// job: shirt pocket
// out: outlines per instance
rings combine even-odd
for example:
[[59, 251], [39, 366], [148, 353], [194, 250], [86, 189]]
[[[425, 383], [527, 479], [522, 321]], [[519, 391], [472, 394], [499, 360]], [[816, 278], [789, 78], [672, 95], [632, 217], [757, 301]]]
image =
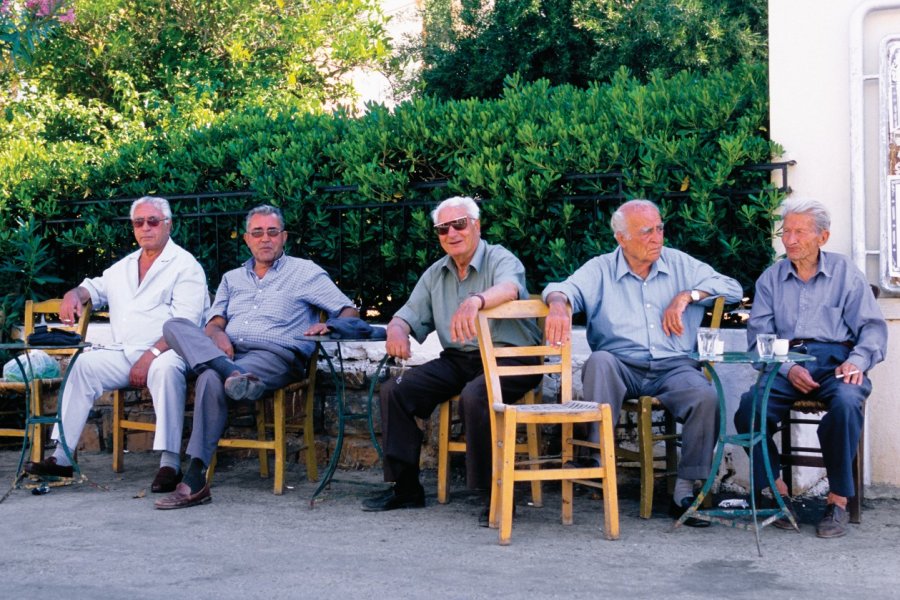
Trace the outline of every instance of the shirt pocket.
[[811, 322], [815, 324], [817, 329], [827, 334], [829, 338], [835, 338], [840, 335], [846, 328], [844, 324], [842, 307], [836, 307], [820, 305], [814, 311], [815, 318]]

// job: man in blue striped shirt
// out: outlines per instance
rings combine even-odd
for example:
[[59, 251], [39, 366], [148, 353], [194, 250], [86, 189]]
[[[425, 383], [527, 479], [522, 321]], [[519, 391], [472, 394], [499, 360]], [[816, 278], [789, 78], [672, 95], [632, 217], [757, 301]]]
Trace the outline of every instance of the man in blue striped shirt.
[[163, 327], [165, 339], [197, 374], [193, 426], [187, 452], [191, 459], [183, 480], [171, 495], [156, 502], [157, 509], [178, 509], [208, 502], [212, 499], [203, 474], [214, 453], [226, 425], [228, 400], [254, 402], [267, 391], [274, 390], [302, 377], [308, 358], [314, 350], [314, 343], [298, 339], [298, 335], [323, 334], [326, 326], [318, 321], [319, 310], [331, 316], [357, 317], [359, 313], [349, 298], [340, 291], [324, 270], [310, 261], [284, 255], [283, 247], [287, 237], [281, 212], [275, 207], [264, 205], [252, 209], [247, 216], [244, 240], [253, 255], [244, 265], [225, 274], [220, 284], [204, 330], [182, 319], [171, 319]]

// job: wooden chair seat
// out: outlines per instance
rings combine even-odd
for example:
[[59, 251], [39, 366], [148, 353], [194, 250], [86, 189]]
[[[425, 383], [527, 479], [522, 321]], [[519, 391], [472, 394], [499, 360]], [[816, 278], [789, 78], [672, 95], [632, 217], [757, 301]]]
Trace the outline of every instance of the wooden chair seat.
[[[792, 437], [792, 425], [817, 425], [821, 418], [809, 418], [809, 416], [827, 412], [827, 406], [821, 401], [802, 399], [794, 403], [788, 416], [780, 425], [781, 439], [781, 461], [783, 468], [783, 479], [789, 491], [793, 490], [793, 467], [811, 467], [825, 469], [821, 448], [808, 446], [795, 446]], [[848, 499], [848, 509], [851, 523], [861, 523], [861, 509], [864, 496], [863, 476], [864, 472], [864, 428], [861, 432], [853, 467], [853, 475], [856, 495]], [[865, 402], [862, 409], [865, 420]], [[807, 416], [794, 416], [795, 412]]]
[[[571, 343], [557, 346], [496, 347], [493, 343], [489, 326], [490, 319], [525, 319], [546, 317], [549, 308], [540, 300], [511, 301], [494, 308], [480, 311], [478, 317], [478, 337], [486, 378], [490, 407], [492, 443], [492, 486], [489, 526], [499, 529], [499, 544], [510, 544], [512, 526], [514, 486], [519, 481], [561, 480], [562, 484], [561, 520], [566, 526], [573, 523], [573, 490], [575, 482], [602, 488], [604, 508], [604, 534], [607, 539], [618, 539], [619, 529], [613, 433], [610, 405], [572, 401]], [[560, 404], [502, 404], [501, 377], [533, 374], [558, 374], [560, 379]], [[562, 427], [561, 455], [516, 461], [516, 435], [519, 424], [547, 425], [556, 423]], [[598, 449], [601, 454], [601, 467], [569, 468], [563, 466], [573, 458], [575, 445]], [[596, 443], [575, 439], [574, 424], [593, 422], [600, 426], [600, 442]], [[498, 359], [505, 357], [529, 357], [558, 358], [557, 362], [544, 361], [534, 365], [498, 365]]]
[[[274, 453], [274, 471], [273, 494], [283, 494], [286, 457], [286, 431], [302, 427], [306, 451], [307, 478], [312, 481], [318, 480], [313, 422], [314, 412], [314, 393], [317, 362], [313, 357], [309, 364], [307, 378], [289, 384], [257, 402], [255, 408], [255, 417], [256, 439], [234, 438], [221, 438], [218, 443], [218, 448], [258, 450], [261, 477], [268, 478], [270, 474], [267, 452]], [[124, 467], [125, 431], [156, 432], [155, 422], [146, 422], [126, 419], [124, 412], [124, 393], [135, 388], [125, 388], [113, 392], [113, 472], [121, 472]], [[288, 425], [286, 421], [287, 398], [297, 398], [305, 389], [303, 425]], [[211, 482], [215, 471], [216, 458], [215, 454], [207, 470], [207, 480]], [[270, 402], [272, 409], [266, 408]]]

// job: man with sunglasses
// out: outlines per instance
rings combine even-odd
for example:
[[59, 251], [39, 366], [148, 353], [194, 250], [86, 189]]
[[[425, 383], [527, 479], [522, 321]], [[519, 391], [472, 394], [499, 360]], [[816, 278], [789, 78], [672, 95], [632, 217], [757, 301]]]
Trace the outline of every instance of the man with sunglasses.
[[[184, 361], [175, 352], [171, 352], [162, 335], [163, 324], [170, 318], [179, 317], [196, 324], [201, 323], [209, 302], [205, 272], [193, 256], [170, 239], [172, 216], [169, 204], [164, 198], [142, 197], [132, 204], [130, 214], [134, 236], [140, 248], [105, 270], [101, 276], [87, 279], [64, 295], [60, 311], [62, 323], [71, 323], [82, 313], [84, 304], [90, 299], [94, 307], [108, 306], [113, 344], [93, 347], [74, 363], [63, 394], [61, 412], [63, 429], [70, 452], [75, 450], [93, 404], [103, 391], [131, 386], [148, 388], [153, 401], [157, 425], [152, 448], [161, 451], [160, 468], [150, 487], [154, 493], [172, 492], [180, 477], [180, 453], [186, 389]], [[40, 476], [72, 477], [73, 468], [64, 449], [58, 444], [54, 454], [40, 462], [26, 465], [26, 472]], [[58, 428], [54, 428], [53, 438], [59, 440]]]
[[[613, 213], [610, 224], [619, 247], [612, 252], [591, 259], [565, 281], [548, 285], [542, 295], [550, 310], [545, 325], [547, 343], [562, 343], [571, 336], [571, 321], [566, 306], [571, 303], [572, 313], [585, 313], [587, 320], [587, 340], [592, 352], [582, 370], [585, 400], [610, 404], [616, 422], [625, 397], [656, 396], [682, 425], [682, 451], [670, 513], [676, 519], [693, 503], [693, 482], [708, 477], [717, 436], [718, 414], [717, 394], [702, 372], [699, 363], [687, 356], [693, 349], [697, 331], [705, 312], [704, 306], [710, 304], [715, 296], [724, 296], [728, 302], [740, 302], [743, 290], [737, 281], [718, 273], [709, 266], [680, 251], [664, 246], [664, 227], [658, 207], [648, 200], [635, 199], [625, 203]], [[684, 524], [696, 527], [708, 526], [709, 522], [690, 518]], [[591, 431], [592, 439], [597, 440], [599, 432], [596, 426]], [[599, 464], [599, 454], [588, 459]]]
[[212, 496], [204, 475], [225, 429], [229, 402], [255, 402], [267, 391], [278, 389], [302, 377], [315, 345], [297, 338], [300, 334], [317, 335], [325, 333], [326, 325], [319, 322], [320, 310], [332, 317], [358, 317], [358, 312], [349, 298], [341, 292], [323, 269], [311, 261], [288, 256], [283, 252], [287, 236], [281, 211], [273, 206], [263, 205], [251, 210], [246, 217], [244, 239], [252, 257], [241, 266], [224, 274], [203, 329], [185, 319], [171, 319], [163, 328], [165, 339], [185, 360], [197, 376], [192, 430], [187, 449], [190, 461], [183, 480], [172, 494], [155, 502], [156, 509], [179, 509], [209, 502]]
[[[404, 372], [400, 377], [386, 381], [380, 391], [384, 455], [384, 478], [394, 484], [386, 494], [363, 502], [363, 511], [383, 511], [424, 506], [424, 490], [419, 481], [419, 457], [423, 436], [415, 418], [427, 419], [438, 405], [456, 395], [460, 396], [459, 411], [465, 428], [467, 481], [469, 488], [482, 491], [487, 505], [491, 475], [490, 427], [486, 386], [476, 333], [477, 311], [527, 296], [523, 264], [502, 246], [485, 243], [480, 236], [479, 208], [471, 197], [453, 197], [441, 202], [431, 215], [439, 242], [446, 255], [428, 268], [418, 281], [407, 302], [394, 316], [387, 327], [386, 352], [392, 356], [403, 360], [411, 358], [410, 334], [420, 343], [435, 330], [443, 348], [440, 357]], [[499, 326], [493, 338], [502, 345], [530, 345], [539, 341], [539, 330], [531, 321], [508, 321]], [[540, 375], [503, 378], [503, 401], [515, 401], [540, 381]], [[487, 512], [478, 519], [487, 527]]]
[[[799, 198], [786, 201], [782, 206], [782, 239], [786, 255], [762, 273], [756, 282], [756, 291], [747, 328], [748, 344], [751, 350], [756, 346], [756, 334], [771, 333], [790, 340], [791, 351], [814, 355], [815, 361], [802, 364], [787, 362], [780, 364], [767, 402], [768, 455], [777, 493], [781, 494], [788, 510], [793, 511], [786, 484], [781, 477], [780, 455], [772, 439], [778, 425], [789, 413], [794, 402], [806, 398], [822, 401], [829, 407], [817, 430], [829, 484], [825, 513], [816, 526], [817, 537], [832, 538], [845, 536], [849, 522], [848, 499], [856, 494], [852, 468], [863, 425], [863, 404], [873, 388], [867, 372], [884, 359], [887, 343], [887, 325], [865, 275], [845, 256], [820, 250], [830, 237], [830, 216], [826, 208], [816, 200]], [[753, 396], [763, 392], [752, 389], [743, 394], [734, 421], [738, 433], [749, 433], [753, 419]], [[754, 446], [754, 482], [758, 487], [767, 480], [762, 445]], [[790, 519], [783, 517], [772, 524], [781, 529], [794, 529]], [[757, 405], [755, 419], [761, 419], [761, 406]]]

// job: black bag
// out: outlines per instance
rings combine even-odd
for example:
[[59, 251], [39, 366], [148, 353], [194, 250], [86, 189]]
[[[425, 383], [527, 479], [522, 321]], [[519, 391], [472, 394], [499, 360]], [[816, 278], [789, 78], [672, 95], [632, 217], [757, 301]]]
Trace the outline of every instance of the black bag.
[[49, 328], [45, 325], [40, 325], [35, 327], [35, 331], [27, 337], [27, 341], [29, 345], [40, 346], [65, 346], [76, 345], [82, 343], [82, 336], [69, 330]]
[[381, 327], [373, 327], [361, 319], [356, 317], [339, 317], [330, 319], [325, 322], [332, 339], [367, 339], [382, 340], [386, 339], [386, 330]]

